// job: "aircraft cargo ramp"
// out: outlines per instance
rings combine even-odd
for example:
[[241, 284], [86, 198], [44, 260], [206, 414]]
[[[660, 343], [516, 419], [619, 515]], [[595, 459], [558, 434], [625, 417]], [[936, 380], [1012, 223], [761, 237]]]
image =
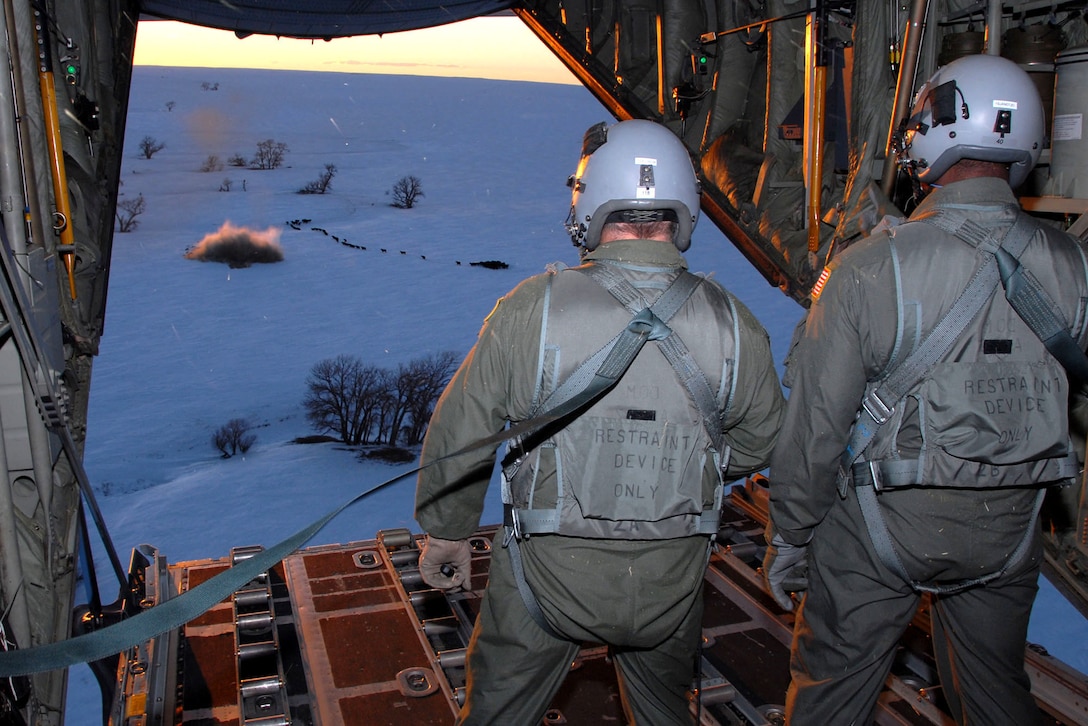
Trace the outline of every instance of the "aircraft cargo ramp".
[[[424, 584], [418, 571], [419, 538], [404, 529], [379, 531], [376, 539], [300, 550], [187, 625], [123, 654], [118, 667], [118, 688], [108, 722], [114, 726], [188, 725], [193, 726], [285, 726], [295, 724], [390, 726], [451, 725], [465, 689], [465, 651], [487, 578], [493, 527], [473, 536], [472, 591], [449, 596]], [[751, 482], [734, 488], [726, 506], [715, 554], [706, 575], [704, 627], [698, 683], [693, 677], [692, 714], [702, 726], [781, 725], [793, 615], [782, 613], [763, 589], [757, 569], [763, 553], [762, 526], [766, 489]], [[922, 610], [907, 635], [879, 706], [878, 724], [951, 724], [938, 689]], [[587, 642], [543, 721], [543, 725], [624, 723], [617, 687], [607, 648]], [[133, 579], [145, 608], [192, 588], [257, 551], [235, 548], [229, 558], [169, 564], [151, 547], [134, 552]], [[1088, 677], [1029, 646], [1028, 667], [1037, 696], [1053, 724], [1088, 723]]]

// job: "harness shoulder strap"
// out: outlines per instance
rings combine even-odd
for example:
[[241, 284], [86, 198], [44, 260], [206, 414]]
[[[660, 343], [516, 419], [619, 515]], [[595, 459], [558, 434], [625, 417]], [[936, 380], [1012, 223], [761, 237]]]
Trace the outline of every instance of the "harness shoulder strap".
[[[723, 413], [719, 408], [718, 399], [702, 370], [697, 363], [679, 334], [673, 333], [658, 341], [660, 349], [700, 413], [704, 427], [716, 451], [722, 456], [726, 455], [721, 424]], [[593, 279], [629, 310], [634, 309], [641, 296], [631, 283], [607, 264], [599, 264], [577, 268], [582, 272]], [[682, 270], [668, 291], [662, 294], [650, 309], [657, 309], [660, 305], [662, 314], [667, 314], [670, 320], [704, 278]], [[691, 288], [682, 300], [669, 292], [684, 280], [684, 289]], [[734, 322], [737, 318], [732, 299], [727, 296]]]
[[1024, 267], [1019, 259], [1000, 246], [995, 253], [1005, 295], [1012, 307], [1043, 343], [1050, 354], [1063, 366], [1070, 378], [1081, 384], [1088, 383], [1088, 357], [1072, 337], [1069, 326], [1055, 303], [1032, 273]]

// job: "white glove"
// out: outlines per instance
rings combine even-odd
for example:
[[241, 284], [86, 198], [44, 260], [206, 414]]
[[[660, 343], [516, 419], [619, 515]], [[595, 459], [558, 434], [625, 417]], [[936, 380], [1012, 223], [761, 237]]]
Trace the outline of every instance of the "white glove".
[[465, 590], [470, 589], [471, 565], [471, 547], [468, 540], [445, 540], [428, 535], [420, 556], [418, 566], [423, 580], [432, 587], [447, 591]]
[[794, 607], [793, 600], [787, 592], [787, 579], [790, 590], [804, 590], [807, 583], [807, 572], [799, 577], [798, 573], [792, 572], [794, 568], [806, 564], [807, 552], [807, 545], [800, 546], [789, 544], [776, 533], [767, 547], [763, 562], [763, 575], [767, 589], [779, 605], [787, 611], [792, 611]]

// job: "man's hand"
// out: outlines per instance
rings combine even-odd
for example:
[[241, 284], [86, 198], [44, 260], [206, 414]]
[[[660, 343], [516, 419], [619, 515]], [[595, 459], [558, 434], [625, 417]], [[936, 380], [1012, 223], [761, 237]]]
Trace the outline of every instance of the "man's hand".
[[794, 610], [794, 603], [787, 590], [804, 590], [807, 583], [807, 573], [800, 575], [793, 572], [794, 568], [805, 564], [807, 555], [807, 545], [798, 546], [787, 543], [780, 535], [774, 534], [767, 547], [763, 562], [763, 575], [767, 589], [781, 607], [787, 611]]
[[471, 563], [471, 547], [468, 540], [445, 540], [428, 535], [419, 559], [419, 568], [423, 581], [435, 588], [447, 591], [465, 590], [470, 589]]

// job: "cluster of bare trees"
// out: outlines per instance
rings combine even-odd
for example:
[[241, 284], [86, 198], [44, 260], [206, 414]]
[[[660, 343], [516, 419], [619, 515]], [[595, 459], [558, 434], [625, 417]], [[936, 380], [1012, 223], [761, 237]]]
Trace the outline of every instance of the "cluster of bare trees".
[[[228, 165], [241, 168], [246, 167], [259, 170], [274, 170], [283, 166], [288, 148], [286, 143], [269, 138], [258, 142], [255, 155], [249, 160], [241, 154], [231, 155], [227, 161]], [[417, 205], [424, 194], [421, 180], [412, 174], [396, 181], [389, 193], [392, 197], [391, 206], [403, 209], [410, 209]], [[118, 203], [118, 223], [120, 232], [134, 231], [139, 224], [134, 218], [144, 211], [142, 195], [138, 201], [132, 200]], [[326, 194], [331, 188], [331, 182], [337, 171], [336, 165], [330, 163], [325, 165], [325, 170], [315, 179], [296, 191], [301, 194]], [[166, 144], [151, 136], [144, 136], [138, 146], [143, 158], [149, 159], [165, 148]], [[199, 168], [201, 172], [221, 171], [225, 166], [218, 155], [212, 154], [207, 157]], [[219, 191], [230, 191], [233, 183], [228, 177], [219, 187]], [[172, 110], [174, 101], [166, 103], [168, 110]], [[243, 192], [246, 183], [243, 179]]]
[[320, 361], [312, 367], [307, 383], [308, 391], [304, 401], [308, 419], [315, 430], [336, 435], [347, 444], [380, 444], [412, 446], [421, 442], [435, 404], [456, 368], [458, 355], [447, 351], [420, 358], [392, 369], [366, 364], [356, 356], [344, 355]]
[[223, 425], [213, 434], [211, 442], [214, 447], [221, 452], [222, 458], [230, 458], [239, 453], [246, 454], [256, 441], [256, 435], [250, 433], [251, 425], [245, 418], [235, 418]]
[[257, 143], [257, 151], [254, 157], [250, 161], [251, 167], [263, 170], [268, 170], [277, 169], [281, 167], [284, 161], [286, 152], [288, 148], [286, 143], [276, 141], [270, 138]]

